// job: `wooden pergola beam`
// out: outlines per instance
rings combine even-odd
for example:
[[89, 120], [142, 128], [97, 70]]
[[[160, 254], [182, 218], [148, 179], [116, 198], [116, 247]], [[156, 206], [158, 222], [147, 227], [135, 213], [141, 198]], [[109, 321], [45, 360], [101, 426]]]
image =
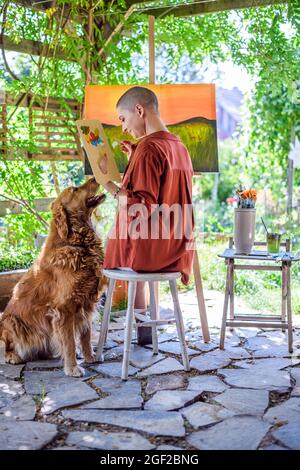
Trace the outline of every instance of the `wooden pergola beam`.
[[52, 6], [52, 2], [51, 0], [47, 1], [31, 0], [13, 0], [13, 4], [14, 3], [21, 5], [25, 7], [31, 8], [38, 11], [45, 11]]
[[55, 55], [55, 58], [63, 60], [75, 62], [75, 59], [67, 55], [65, 51], [62, 48], [58, 47], [55, 50], [50, 48], [49, 52], [46, 44], [41, 42], [25, 39], [18, 43], [12, 41], [12, 39], [5, 35], [2, 38], [0, 35], [0, 47], [4, 47], [5, 50], [34, 55], [41, 56], [46, 56], [50, 58]]
[[[52, 6], [52, 1], [39, 2], [39, 0], [13, 0], [13, 3], [36, 11], [43, 12], [45, 13], [47, 9], [51, 8]], [[63, 16], [64, 18], [68, 18], [70, 10], [70, 8], [66, 5], [65, 4]]]
[[143, 2], [136, 2], [136, 0], [126, 0], [126, 5], [128, 6], [135, 5], [136, 9], [135, 13], [143, 13], [158, 18], [170, 15], [177, 17], [183, 17], [196, 16], [230, 10], [246, 8], [252, 8], [284, 3], [288, 3], [289, 0], [196, 0], [187, 4], [163, 6], [162, 5], [154, 7], [152, 2], [147, 1]]
[[[156, 1], [142, 0], [126, 0], [126, 4], [127, 10], [134, 5], [135, 13], [143, 13], [157, 17], [172, 15], [179, 17], [197, 16], [222, 11], [246, 8], [252, 8], [284, 3], [288, 3], [290, 0], [195, 0], [185, 4], [183, 0], [179, 2], [180, 6], [172, 5], [168, 5], [168, 1], [166, 0], [166, 6], [160, 5], [156, 7], [152, 6]], [[44, 12], [51, 7], [51, 1], [40, 3], [38, 1], [20, 0], [13, 0], [15, 4], [21, 5], [25, 7]], [[69, 9], [66, 3], [64, 9], [64, 16], [67, 17], [69, 13]]]
[[[195, 0], [185, 4], [153, 7], [153, 2], [148, 1], [126, 0], [126, 5], [128, 9], [123, 19], [108, 36], [104, 46], [98, 53], [100, 57], [104, 54], [105, 49], [115, 35], [122, 30], [124, 22], [130, 15], [143, 13], [158, 18], [170, 15], [177, 17], [185, 17], [202, 15], [215, 12], [245, 8], [252, 8], [284, 3], [288, 3], [289, 0]], [[0, 47], [4, 47], [7, 50], [35, 55], [52, 57], [54, 53], [52, 50], [48, 51], [41, 42], [23, 39], [20, 43], [13, 42], [8, 36], [4, 36], [2, 40], [0, 36]], [[51, 7], [51, 1], [40, 3], [38, 1], [20, 0], [14, 0], [14, 3], [25, 7], [44, 12]], [[63, 49], [58, 47], [55, 51], [55, 57], [58, 59], [74, 62], [77, 61], [68, 55]], [[69, 9], [66, 4], [65, 9], [66, 16]]]

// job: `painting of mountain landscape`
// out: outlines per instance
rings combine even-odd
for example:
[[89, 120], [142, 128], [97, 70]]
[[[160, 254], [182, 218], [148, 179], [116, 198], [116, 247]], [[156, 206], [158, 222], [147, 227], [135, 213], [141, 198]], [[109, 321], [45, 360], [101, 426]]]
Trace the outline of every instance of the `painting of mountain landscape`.
[[[178, 135], [189, 151], [195, 173], [218, 172], [218, 156], [217, 139], [215, 86], [211, 84], [194, 84], [190, 85], [142, 85], [152, 90], [158, 97], [160, 114], [171, 133]], [[86, 88], [85, 103], [85, 119], [99, 119], [103, 124], [105, 131], [114, 154], [119, 171], [123, 173], [127, 163], [127, 157], [120, 151], [119, 142], [124, 139], [132, 140], [131, 136], [124, 134], [120, 125], [115, 107], [118, 100], [131, 86], [115, 85], [90, 85]]]

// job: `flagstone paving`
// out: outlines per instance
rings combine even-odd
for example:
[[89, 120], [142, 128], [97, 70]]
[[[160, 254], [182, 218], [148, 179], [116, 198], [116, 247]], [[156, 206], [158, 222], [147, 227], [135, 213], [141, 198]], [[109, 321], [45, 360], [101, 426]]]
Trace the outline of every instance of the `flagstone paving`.
[[215, 405], [208, 403], [203, 402], [199, 402], [190, 406], [185, 409], [181, 410], [182, 415], [184, 416], [195, 429], [214, 423], [221, 421], [224, 419], [233, 415], [234, 414], [224, 408], [225, 407]]
[[255, 450], [258, 446], [269, 430], [270, 426], [259, 419], [247, 416], [248, 417], [233, 417], [225, 420], [206, 430], [203, 430], [192, 433], [187, 439], [190, 444], [200, 450]]
[[207, 372], [215, 370], [221, 367], [221, 368], [225, 367], [229, 365], [231, 361], [229, 354], [226, 351], [216, 350], [196, 357], [192, 359], [190, 363], [192, 368], [197, 370], [200, 372]]
[[213, 392], [220, 393], [226, 390], [229, 386], [224, 383], [220, 378], [214, 375], [202, 375], [194, 377], [189, 378], [187, 390], [196, 390], [200, 393], [207, 392]]
[[184, 369], [183, 365], [177, 360], [174, 358], [167, 358], [152, 366], [143, 370], [139, 373], [139, 377], [143, 377], [150, 376], [156, 374], [161, 374], [179, 371], [183, 371]]
[[[169, 342], [164, 342], [159, 344], [159, 351], [166, 353], [169, 353], [177, 355], [181, 355], [181, 352], [180, 343], [175, 341], [167, 341]], [[189, 356], [199, 355], [199, 351], [189, 348], [187, 349]], [[151, 348], [149, 345], [149, 349]]]
[[144, 432], [149, 435], [156, 436], [164, 436], [181, 437], [185, 436], [185, 432], [184, 423], [180, 413], [173, 411], [152, 411], [144, 410], [140, 411], [110, 410], [91, 410], [80, 409], [76, 410], [67, 410], [63, 412], [63, 416], [77, 422], [85, 422], [83, 421], [102, 424], [109, 424], [133, 430], [138, 430]]
[[[18, 365], [4, 364], [0, 364], [0, 376], [14, 380], [19, 378], [22, 370], [23, 370], [24, 366], [25, 365]], [[1, 392], [1, 387], [0, 390]]]
[[165, 374], [163, 375], [159, 375], [149, 376], [147, 381], [147, 385], [145, 390], [146, 394], [150, 395], [158, 391], [163, 390], [174, 390], [179, 389], [185, 387], [186, 383], [185, 377], [181, 375], [169, 374]]
[[227, 390], [223, 393], [215, 397], [214, 400], [221, 405], [227, 409], [239, 415], [258, 415], [262, 416], [264, 412], [268, 406], [269, 402], [269, 394], [267, 390], [262, 390], [236, 389], [232, 388]]
[[20, 421], [30, 421], [34, 419], [36, 414], [36, 404], [32, 397], [28, 395], [24, 395], [19, 398], [15, 400], [13, 400], [4, 407], [0, 408], [0, 420], [4, 418], [10, 419], [14, 419]]
[[289, 423], [285, 425], [274, 431], [273, 432], [272, 434], [275, 439], [279, 441], [284, 445], [291, 449], [296, 450], [300, 450], [300, 441], [299, 424], [298, 420]]
[[66, 384], [62, 385], [56, 389], [53, 390], [48, 393], [45, 398], [42, 399], [42, 405], [41, 412], [44, 414], [50, 414], [59, 409], [64, 408], [67, 406], [79, 405], [85, 402], [90, 400], [94, 400], [98, 398], [98, 394], [88, 385], [82, 382], [76, 382], [78, 383]]
[[291, 372], [292, 380], [296, 381], [295, 382], [295, 385], [291, 394], [291, 396], [296, 396], [300, 397], [300, 368], [296, 369], [297, 368], [293, 368]]
[[126, 449], [145, 450], [155, 449], [155, 446], [139, 434], [131, 432], [125, 433], [119, 433], [117, 432], [113, 433], [95, 431], [91, 432], [71, 432], [66, 440], [66, 444], [77, 447], [80, 446], [91, 449], [118, 450]]
[[[159, 354], [153, 355], [150, 345], [143, 347], [137, 345], [135, 338], [132, 343], [128, 382], [120, 380], [123, 353], [124, 319], [117, 314], [109, 332], [104, 355], [104, 363], [83, 364], [85, 375], [79, 379], [65, 376], [60, 359], [30, 362], [22, 365], [0, 364], [0, 449], [44, 449], [59, 450], [82, 449], [124, 450], [129, 449], [156, 450], [252, 449], [273, 450], [300, 449], [299, 431], [300, 427], [300, 322], [296, 323], [294, 353], [288, 353], [286, 335], [280, 331], [269, 331], [241, 328], [226, 332], [225, 350], [221, 351], [218, 346], [220, 321], [210, 317], [211, 343], [206, 344], [197, 325], [194, 304], [184, 301], [186, 294], [180, 294], [186, 329], [186, 336], [191, 367], [190, 372], [184, 372], [180, 348], [174, 324], [159, 332]], [[192, 305], [194, 310], [190, 318], [188, 313]], [[93, 337], [97, 342], [98, 333]]]
[[198, 391], [183, 391], [173, 390], [171, 394], [170, 391], [166, 390], [164, 391], [159, 391], [149, 400], [144, 404], [144, 409], [151, 410], [167, 410], [165, 411], [173, 410], [177, 410], [194, 402], [199, 395]]
[[278, 405], [273, 407], [268, 410], [264, 416], [264, 420], [268, 421], [272, 423], [286, 423], [294, 421], [298, 423], [300, 428], [300, 398], [291, 398]]

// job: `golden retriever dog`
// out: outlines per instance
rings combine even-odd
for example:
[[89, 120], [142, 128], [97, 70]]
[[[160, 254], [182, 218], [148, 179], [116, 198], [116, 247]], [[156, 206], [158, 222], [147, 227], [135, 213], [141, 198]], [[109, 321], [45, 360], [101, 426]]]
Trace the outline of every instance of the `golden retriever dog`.
[[67, 375], [78, 377], [83, 375], [84, 371], [76, 362], [76, 338], [80, 340], [84, 361], [89, 363], [94, 361], [91, 340], [92, 315], [96, 304], [107, 282], [102, 275], [103, 253], [102, 243], [92, 228], [91, 217], [93, 209], [105, 200], [105, 195], [96, 195], [99, 186], [93, 177], [80, 187], [71, 187], [64, 190], [52, 204], [51, 209], [53, 215], [49, 234], [40, 255], [31, 268], [22, 278], [15, 287], [11, 298], [0, 320], [0, 338], [5, 344], [5, 359], [7, 363], [16, 364], [31, 360], [61, 355], [64, 361], [64, 370]]

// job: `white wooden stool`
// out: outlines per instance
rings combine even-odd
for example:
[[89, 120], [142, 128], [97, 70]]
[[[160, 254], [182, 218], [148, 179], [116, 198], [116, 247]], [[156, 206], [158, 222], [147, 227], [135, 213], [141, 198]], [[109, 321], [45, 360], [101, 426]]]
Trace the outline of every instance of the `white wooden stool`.
[[[127, 380], [128, 376], [129, 359], [133, 325], [134, 321], [134, 304], [137, 282], [148, 282], [150, 290], [150, 312], [151, 320], [141, 323], [136, 323], [136, 327], [143, 326], [152, 326], [152, 335], [153, 353], [158, 355], [157, 325], [176, 323], [178, 335], [180, 341], [183, 364], [186, 371], [190, 371], [189, 361], [184, 334], [184, 325], [177, 292], [176, 279], [181, 278], [181, 272], [149, 273], [138, 273], [134, 271], [130, 271], [118, 269], [112, 269], [110, 270], [103, 270], [103, 274], [109, 279], [109, 284], [103, 316], [97, 350], [96, 357], [98, 361], [103, 362], [103, 350], [107, 335], [109, 323], [111, 308], [112, 297], [115, 281], [118, 280], [128, 281], [128, 304], [126, 316], [123, 359], [122, 370], [122, 380]], [[174, 319], [168, 320], [160, 320], [157, 313], [159, 310], [156, 306], [154, 287], [155, 281], [168, 281], [169, 283], [174, 305]]]

